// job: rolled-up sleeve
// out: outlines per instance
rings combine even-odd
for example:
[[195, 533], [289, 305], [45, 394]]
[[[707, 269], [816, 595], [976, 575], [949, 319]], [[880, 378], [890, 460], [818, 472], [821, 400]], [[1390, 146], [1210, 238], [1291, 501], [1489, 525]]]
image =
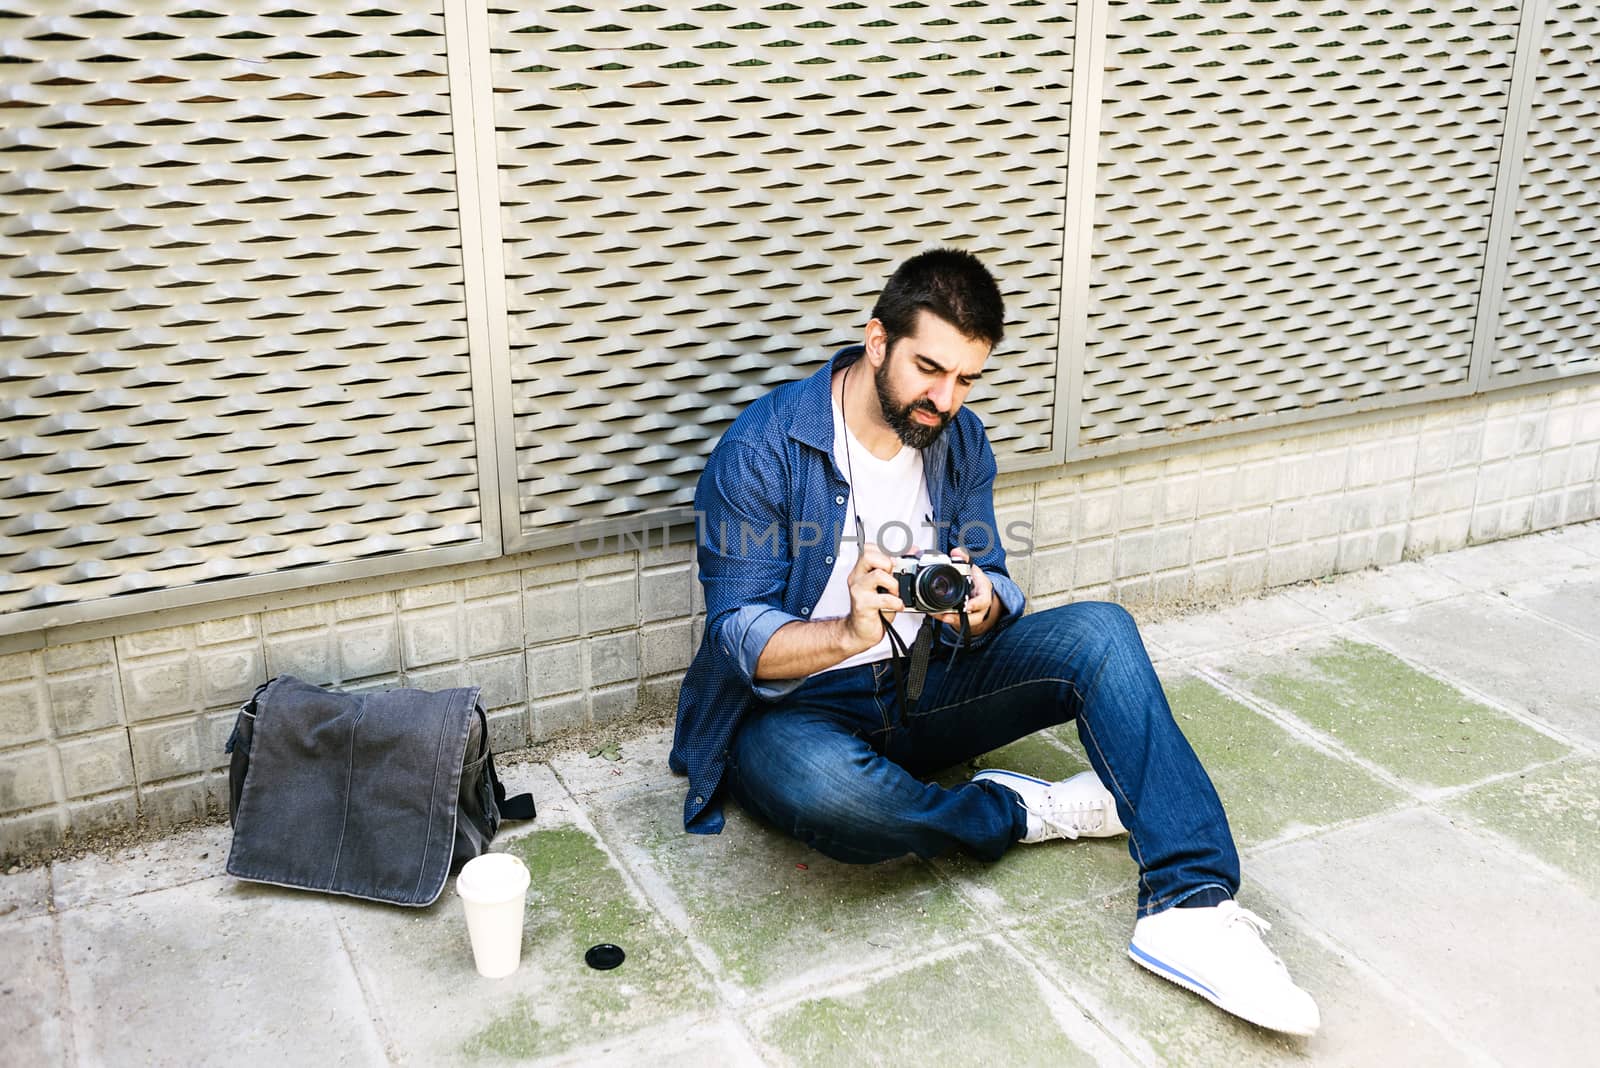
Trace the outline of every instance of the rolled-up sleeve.
[[792, 690], [799, 680], [756, 683], [756, 666], [773, 632], [799, 618], [782, 608], [790, 575], [789, 532], [790, 491], [782, 457], [777, 451], [730, 440], [715, 450], [698, 484], [695, 500], [699, 524], [697, 552], [706, 600], [708, 639], [760, 697], [772, 699]]

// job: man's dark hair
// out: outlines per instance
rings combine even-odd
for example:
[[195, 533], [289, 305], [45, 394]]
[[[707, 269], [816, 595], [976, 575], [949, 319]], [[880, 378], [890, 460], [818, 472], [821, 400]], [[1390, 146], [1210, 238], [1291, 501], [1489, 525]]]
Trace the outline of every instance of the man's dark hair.
[[1004, 304], [999, 288], [989, 270], [972, 254], [955, 248], [939, 248], [920, 253], [902, 263], [893, 273], [873, 308], [872, 315], [884, 325], [887, 336], [886, 352], [900, 339], [914, 333], [918, 312], [924, 309], [951, 324], [969, 338], [985, 342], [992, 348], [1002, 339], [1004, 331]]

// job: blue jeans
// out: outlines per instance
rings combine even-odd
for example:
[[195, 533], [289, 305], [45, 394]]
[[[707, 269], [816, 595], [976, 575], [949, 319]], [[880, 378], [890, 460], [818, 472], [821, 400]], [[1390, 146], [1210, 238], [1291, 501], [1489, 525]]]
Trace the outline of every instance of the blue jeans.
[[923, 694], [910, 714], [902, 718], [891, 665], [885, 661], [822, 673], [745, 720], [730, 746], [729, 790], [745, 809], [834, 859], [866, 864], [912, 853], [928, 858], [959, 846], [986, 860], [995, 860], [1026, 832], [1026, 815], [1013, 792], [993, 782], [969, 782], [947, 789], [922, 778], [1050, 726], [1074, 720], [1089, 762], [1115, 798], [1119, 817], [1129, 830], [1129, 850], [1140, 871], [1139, 915], [1154, 914], [1209, 886], [1236, 893], [1240, 877], [1237, 853], [1217, 792], [1174, 720], [1131, 615], [1109, 603], [1076, 603], [1022, 617], [979, 649], [961, 650], [950, 664], [947, 650], [936, 650]]

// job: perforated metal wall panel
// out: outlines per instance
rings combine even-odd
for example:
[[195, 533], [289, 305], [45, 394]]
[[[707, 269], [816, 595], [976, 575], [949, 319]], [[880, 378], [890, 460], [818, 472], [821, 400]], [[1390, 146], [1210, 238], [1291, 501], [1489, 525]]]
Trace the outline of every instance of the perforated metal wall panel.
[[1503, 385], [1508, 379], [1541, 378], [1600, 370], [1600, 7], [1589, 2], [1552, 4], [1543, 26], [1527, 144], [1523, 156], [1519, 195], [1489, 386]]
[[1075, 6], [1038, 2], [782, 5], [557, 6], [521, 1], [494, 6], [495, 87], [515, 385], [515, 436], [524, 532], [687, 505], [709, 448], [734, 415], [764, 390], [807, 373], [835, 347], [858, 339], [874, 298], [895, 263], [925, 246], [956, 243], [985, 256], [1009, 297], [1008, 339], [972, 401], [985, 415], [1004, 463], [1050, 449]]
[[1097, 182], [1091, 306], [1079, 420], [1079, 447], [1086, 453], [1137, 448], [1175, 434], [1424, 398], [1467, 388], [1471, 340], [1519, 14], [1518, 4], [1463, 0], [1425, 5], [1345, 0], [1114, 2], [1110, 7]]
[[90, 0], [0, 0], [0, 595], [1, 613], [478, 540], [480, 514], [439, 0], [312, 14], [269, 0], [157, 5], [135, 16]]

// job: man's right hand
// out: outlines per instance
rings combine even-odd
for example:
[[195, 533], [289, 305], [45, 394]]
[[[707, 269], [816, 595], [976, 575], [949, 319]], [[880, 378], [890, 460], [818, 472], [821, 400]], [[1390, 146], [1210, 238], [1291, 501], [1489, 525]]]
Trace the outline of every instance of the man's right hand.
[[846, 631], [853, 644], [859, 643], [850, 655], [871, 648], [884, 636], [886, 627], [905, 606], [898, 595], [898, 587], [891, 570], [892, 559], [874, 544], [866, 543], [846, 580], [852, 608], [846, 620]]

